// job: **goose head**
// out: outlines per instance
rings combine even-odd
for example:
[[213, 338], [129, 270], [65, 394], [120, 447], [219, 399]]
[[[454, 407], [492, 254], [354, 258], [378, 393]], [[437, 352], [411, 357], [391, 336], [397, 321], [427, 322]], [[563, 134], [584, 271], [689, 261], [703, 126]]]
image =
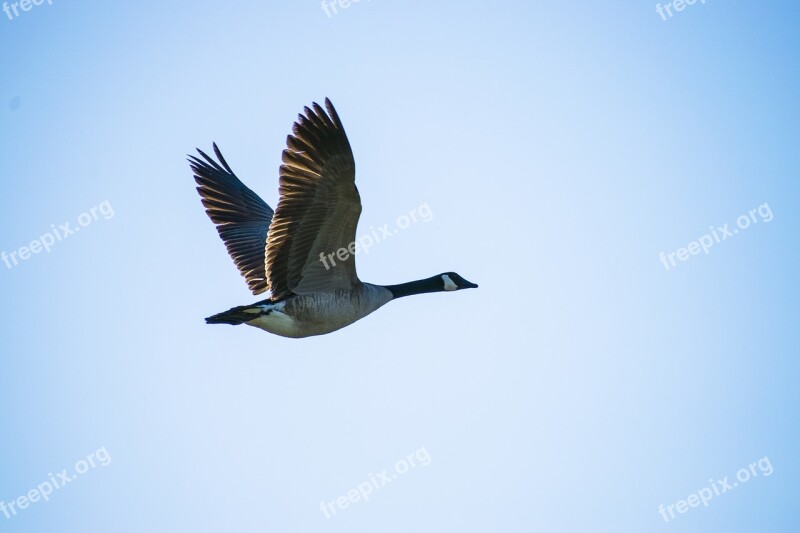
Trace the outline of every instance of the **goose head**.
[[468, 281], [457, 273], [453, 272], [441, 273], [439, 276], [443, 284], [443, 291], [454, 291], [472, 288], [478, 288], [478, 285]]

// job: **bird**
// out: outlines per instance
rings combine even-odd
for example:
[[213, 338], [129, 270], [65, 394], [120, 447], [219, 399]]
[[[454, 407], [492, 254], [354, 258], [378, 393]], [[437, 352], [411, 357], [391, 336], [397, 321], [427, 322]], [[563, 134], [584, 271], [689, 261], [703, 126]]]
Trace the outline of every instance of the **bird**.
[[380, 285], [362, 282], [357, 275], [354, 256], [335, 262], [337, 250], [355, 250], [357, 224], [362, 210], [360, 195], [355, 184], [355, 165], [353, 153], [342, 123], [330, 99], [325, 98], [325, 109], [315, 102], [298, 116], [287, 139], [279, 171], [279, 200], [275, 211], [236, 176], [216, 144], [212, 142], [216, 160], [197, 148], [199, 156], [189, 155], [188, 159], [202, 203], [232, 259], [254, 296], [269, 292], [269, 298], [249, 305], [238, 306], [206, 318], [206, 324], [249, 325], [283, 337], [300, 338], [328, 334], [358, 321], [389, 302], [406, 296], [437, 292], [449, 292], [478, 287], [455, 272], [446, 272], [424, 279], [393, 285]]

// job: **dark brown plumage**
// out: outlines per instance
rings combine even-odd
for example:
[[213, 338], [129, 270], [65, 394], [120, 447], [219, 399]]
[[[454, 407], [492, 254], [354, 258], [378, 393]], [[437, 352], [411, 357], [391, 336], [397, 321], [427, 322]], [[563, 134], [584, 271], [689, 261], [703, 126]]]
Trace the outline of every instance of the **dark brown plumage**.
[[347, 261], [332, 269], [327, 269], [318, 258], [321, 253], [327, 254], [346, 247], [355, 240], [357, 223], [361, 212], [360, 196], [355, 185], [355, 165], [351, 148], [340, 120], [331, 102], [326, 98], [327, 113], [315, 102], [312, 109], [305, 107], [305, 115], [300, 115], [293, 126], [293, 135], [287, 136], [287, 149], [283, 151], [283, 164], [280, 168], [280, 200], [271, 225], [267, 242], [266, 267], [269, 288], [274, 298], [279, 299], [292, 294], [307, 294], [323, 290], [350, 289], [358, 282], [354, 260]]
[[198, 150], [203, 160], [190, 155], [190, 162], [206, 212], [217, 228], [219, 234], [240, 272], [244, 276], [251, 291], [257, 295], [267, 291], [268, 287], [264, 255], [266, 246], [267, 235], [273, 216], [273, 211], [264, 201], [237, 178], [221, 154], [216, 144], [213, 144], [214, 151], [221, 164], [219, 164], [202, 151]]

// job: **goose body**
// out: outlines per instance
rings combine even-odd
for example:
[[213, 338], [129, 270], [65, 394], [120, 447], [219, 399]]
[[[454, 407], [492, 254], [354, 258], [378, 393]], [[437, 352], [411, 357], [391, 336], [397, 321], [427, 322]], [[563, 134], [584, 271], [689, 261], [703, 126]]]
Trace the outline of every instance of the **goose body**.
[[247, 324], [278, 335], [295, 338], [326, 334], [346, 326], [368, 315], [393, 299], [392, 293], [383, 287], [366, 283], [360, 283], [354, 288], [300, 295], [294, 295], [278, 302], [267, 300], [248, 306], [239, 307], [208, 319], [209, 323], [239, 323], [240, 319]]
[[360, 197], [355, 184], [355, 166], [351, 149], [340, 120], [330, 101], [326, 99], [327, 112], [316, 103], [300, 115], [287, 142], [280, 171], [280, 200], [275, 211], [236, 177], [217, 147], [213, 145], [217, 161], [198, 149], [201, 158], [191, 156], [189, 160], [206, 211], [252, 292], [257, 295], [269, 291], [270, 297], [254, 304], [236, 307], [205, 319], [208, 324], [246, 324], [284, 337], [299, 338], [330, 333], [361, 319], [394, 299], [410, 295], [478, 287], [457, 274], [449, 272], [421, 280], [395, 285], [384, 286], [361, 282], [358, 278], [353, 257], [331, 266], [320, 259], [333, 252], [353, 246], [357, 224], [361, 211]]

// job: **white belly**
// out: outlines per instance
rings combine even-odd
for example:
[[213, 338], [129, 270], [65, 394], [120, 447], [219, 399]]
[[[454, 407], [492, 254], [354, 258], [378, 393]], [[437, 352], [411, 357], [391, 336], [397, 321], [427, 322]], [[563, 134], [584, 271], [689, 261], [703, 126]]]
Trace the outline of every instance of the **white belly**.
[[299, 326], [293, 318], [283, 312], [285, 306], [285, 302], [280, 302], [276, 304], [260, 306], [257, 308], [265, 311], [269, 311], [269, 314], [261, 315], [245, 324], [279, 335], [287, 337], [299, 337], [303, 336]]
[[365, 284], [359, 287], [359, 292], [355, 295], [346, 291], [331, 294], [317, 294], [305, 296], [296, 296], [288, 301], [252, 307], [255, 318], [245, 324], [285, 337], [298, 338], [326, 334], [342, 328], [364, 317], [391, 300], [391, 293], [383, 288]]
[[279, 312], [273, 312], [268, 315], [261, 316], [245, 324], [276, 334], [287, 337], [299, 337], [303, 336], [294, 320], [289, 316]]

